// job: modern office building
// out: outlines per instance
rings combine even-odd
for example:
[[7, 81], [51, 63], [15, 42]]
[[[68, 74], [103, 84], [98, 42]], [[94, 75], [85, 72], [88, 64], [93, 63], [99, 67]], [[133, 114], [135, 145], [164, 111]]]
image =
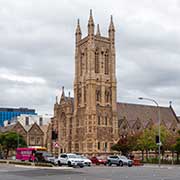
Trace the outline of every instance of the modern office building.
[[28, 114], [35, 115], [37, 114], [34, 109], [22, 108], [0, 108], [0, 126], [4, 126], [4, 121], [6, 121], [6, 120], [10, 122], [14, 120], [16, 120], [17, 116], [20, 116], [22, 114]]

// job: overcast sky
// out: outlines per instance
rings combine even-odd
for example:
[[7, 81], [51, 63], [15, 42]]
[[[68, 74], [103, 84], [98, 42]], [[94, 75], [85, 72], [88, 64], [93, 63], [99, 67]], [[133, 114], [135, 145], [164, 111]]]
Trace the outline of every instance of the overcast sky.
[[82, 31], [84, 37], [87, 33], [87, 23], [89, 15], [89, 10], [92, 9], [95, 23], [100, 23], [101, 34], [106, 37], [111, 14], [113, 15], [116, 32], [116, 38], [117, 88], [118, 101], [123, 102], [152, 104], [149, 102], [142, 102], [137, 99], [140, 96], [156, 99], [161, 106], [169, 106], [170, 100], [176, 112], [180, 116], [180, 0], [92, 0], [0, 0], [0, 105], [2, 107], [22, 107], [35, 108], [39, 114], [48, 113], [52, 113], [56, 95], [60, 95], [62, 86], [65, 86], [67, 95], [69, 90], [73, 94], [74, 64], [74, 35], [77, 19], [79, 17]]

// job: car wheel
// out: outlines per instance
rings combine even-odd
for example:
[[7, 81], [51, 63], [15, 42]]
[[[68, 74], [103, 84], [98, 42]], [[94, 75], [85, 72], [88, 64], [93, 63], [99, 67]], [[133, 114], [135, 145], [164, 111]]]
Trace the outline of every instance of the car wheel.
[[68, 161], [68, 167], [71, 167], [72, 166], [70, 161]]
[[108, 162], [108, 166], [111, 166], [112, 164], [109, 160]]
[[35, 158], [33, 162], [35, 163], [39, 162], [38, 158]]
[[132, 167], [132, 164], [128, 164], [128, 167]]
[[119, 166], [123, 167], [121, 166], [123, 166], [123, 162], [121, 161], [119, 161]]
[[58, 166], [61, 166], [62, 165], [60, 161], [58, 161]]

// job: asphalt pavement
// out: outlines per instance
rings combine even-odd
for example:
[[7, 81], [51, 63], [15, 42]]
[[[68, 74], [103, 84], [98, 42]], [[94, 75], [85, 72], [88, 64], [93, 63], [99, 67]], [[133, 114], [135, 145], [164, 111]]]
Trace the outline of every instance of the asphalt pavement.
[[142, 166], [138, 167], [118, 167], [114, 166], [110, 167], [101, 166], [97, 166], [81, 168], [66, 169], [58, 168], [54, 169], [48, 168], [50, 169], [23, 167], [17, 167], [13, 165], [4, 165], [0, 164], [0, 180], [180, 180], [180, 166], [161, 166], [161, 169], [157, 166], [151, 165]]

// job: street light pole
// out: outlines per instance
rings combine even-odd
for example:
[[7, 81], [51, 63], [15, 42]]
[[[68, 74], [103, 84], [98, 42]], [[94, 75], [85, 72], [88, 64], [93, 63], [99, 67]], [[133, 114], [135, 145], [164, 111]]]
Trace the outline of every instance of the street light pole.
[[19, 148], [19, 131], [17, 134], [17, 148]]
[[150, 101], [155, 103], [157, 107], [158, 121], [158, 137], [159, 135], [158, 142], [158, 164], [160, 168], [161, 162], [161, 149], [160, 151], [161, 143], [161, 131], [160, 127], [161, 123], [160, 108], [158, 102], [153, 99], [140, 97], [137, 99], [141, 100], [145, 100]]

